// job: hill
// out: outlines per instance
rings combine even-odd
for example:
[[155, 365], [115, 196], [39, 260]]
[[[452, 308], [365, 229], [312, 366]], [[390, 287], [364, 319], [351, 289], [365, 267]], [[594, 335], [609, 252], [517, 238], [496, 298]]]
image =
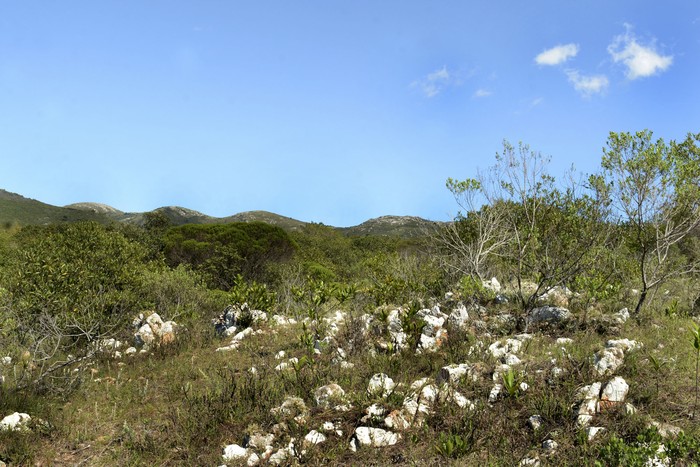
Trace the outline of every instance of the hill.
[[70, 207], [59, 207], [51, 205], [32, 199], [26, 198], [18, 194], [9, 192], [0, 188], [0, 225], [6, 225], [17, 223], [24, 225], [40, 225], [52, 223], [69, 222], [84, 220], [91, 220], [101, 222], [106, 222], [107, 218], [103, 213], [93, 210]]
[[405, 238], [413, 238], [423, 236], [434, 228], [439, 223], [414, 216], [381, 216], [381, 217], [370, 219], [356, 226], [339, 229], [348, 236], [365, 236], [369, 235], [378, 236], [397, 236]]
[[[102, 223], [119, 222], [141, 225], [145, 222], [145, 212], [125, 212], [105, 204], [90, 202], [80, 202], [61, 207], [51, 205], [0, 189], [0, 223], [8, 225], [14, 223], [22, 225], [37, 225], [84, 220], [90, 220]], [[243, 222], [259, 221], [278, 226], [288, 231], [297, 231], [303, 228], [307, 223], [296, 219], [261, 210], [243, 212], [225, 217], [213, 217], [198, 211], [178, 206], [165, 206], [149, 212], [162, 213], [170, 221], [171, 225]], [[350, 236], [398, 236], [404, 238], [413, 238], [425, 235], [436, 223], [419, 217], [411, 216], [383, 216], [368, 220], [356, 226], [346, 227], [335, 227], [344, 234]]]

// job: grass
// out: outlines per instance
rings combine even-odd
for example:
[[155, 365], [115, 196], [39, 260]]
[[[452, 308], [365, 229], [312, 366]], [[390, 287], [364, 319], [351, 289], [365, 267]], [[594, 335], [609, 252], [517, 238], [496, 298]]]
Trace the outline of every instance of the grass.
[[[643, 454], [643, 443], [656, 438], [647, 428], [649, 419], [680, 426], [686, 436], [676, 441], [664, 441], [677, 459], [692, 459], [700, 436], [697, 424], [689, 418], [694, 402], [694, 352], [690, 340], [691, 318], [650, 312], [640, 323], [627, 322], [617, 335], [599, 334], [594, 327], [568, 333], [575, 343], [563, 346], [555, 343], [561, 332], [538, 333], [522, 347], [516, 381], [527, 381], [529, 390], [516, 392], [490, 405], [485, 402], [493, 384], [491, 374], [499, 363], [484, 351], [493, 340], [472, 331], [453, 331], [447, 345], [440, 352], [417, 355], [411, 351], [367, 353], [377, 336], [358, 337], [361, 320], [349, 318], [337, 337], [338, 346], [349, 348], [352, 342], [362, 344], [347, 357], [355, 366], [349, 370], [334, 363], [331, 348], [314, 357], [300, 341], [301, 326], [282, 327], [260, 326], [264, 333], [247, 338], [235, 352], [213, 352], [222, 343], [205, 320], [191, 326], [175, 345], [163, 346], [148, 355], [119, 360], [99, 359], [76, 392], [64, 398], [43, 394], [3, 392], [0, 403], [3, 414], [19, 410], [48, 421], [48, 426], [30, 433], [0, 433], [0, 459], [18, 464], [47, 463], [54, 465], [220, 465], [223, 446], [233, 443], [241, 444], [252, 432], [273, 433], [279, 423], [286, 422], [288, 429], [275, 440], [282, 446], [293, 438], [300, 439], [327, 420], [340, 426], [343, 436], [331, 435], [329, 442], [309, 449], [295, 461], [315, 465], [515, 465], [524, 457], [538, 455], [543, 465], [590, 465], [599, 457], [608, 465], [633, 465]], [[399, 409], [411, 383], [422, 377], [434, 378], [443, 365], [466, 362], [475, 364], [479, 378], [460, 380], [455, 389], [478, 405], [474, 411], [457, 408], [454, 404], [438, 402], [424, 424], [406, 431], [398, 445], [379, 449], [364, 448], [353, 454], [348, 444], [365, 408], [375, 402], [390, 410]], [[595, 381], [607, 382], [610, 378], [595, 375], [590, 356], [603, 347], [607, 338], [625, 337], [643, 342], [643, 350], [628, 353], [623, 366], [616, 372], [630, 383], [628, 401], [636, 407], [639, 415], [629, 416], [621, 408], [596, 415], [594, 424], [608, 429], [590, 442], [576, 425], [573, 403], [577, 389]], [[312, 396], [316, 388], [334, 381], [344, 389], [353, 408], [344, 413], [316, 407]], [[310, 412], [310, 423], [302, 426], [270, 412], [288, 396], [302, 397]], [[393, 394], [385, 400], [367, 394], [366, 387], [372, 374], [386, 373], [398, 384]], [[306, 364], [284, 372], [275, 371], [277, 351], [285, 349], [286, 357], [307, 358]], [[557, 453], [548, 457], [539, 449], [545, 439], [555, 439], [559, 445]], [[529, 416], [539, 414], [544, 422], [536, 432], [527, 425]], [[564, 370], [561, 377], [553, 379], [550, 373], [555, 366]]]

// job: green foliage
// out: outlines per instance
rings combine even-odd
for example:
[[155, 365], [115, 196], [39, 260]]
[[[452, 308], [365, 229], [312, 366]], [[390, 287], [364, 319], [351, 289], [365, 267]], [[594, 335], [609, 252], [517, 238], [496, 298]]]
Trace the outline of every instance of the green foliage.
[[520, 392], [520, 383], [519, 378], [517, 374], [512, 368], [508, 368], [508, 370], [502, 374], [502, 378], [503, 386], [507, 393], [509, 397], [513, 398], [518, 396]]
[[106, 228], [92, 221], [43, 227], [24, 228], [16, 237], [17, 247], [10, 256], [3, 280], [9, 293], [10, 305], [22, 318], [30, 319], [44, 313], [54, 318], [63, 324], [99, 320], [102, 326], [125, 321], [138, 301], [133, 292], [137, 289], [147, 252], [141, 245], [130, 241], [117, 230]]
[[494, 291], [486, 288], [481, 280], [472, 276], [464, 276], [459, 280], [458, 289], [462, 299], [465, 300], [470, 300], [476, 303], [485, 304], [495, 299], [496, 295]]
[[446, 458], [458, 459], [469, 453], [472, 448], [472, 440], [461, 434], [452, 432], [446, 433], [441, 432], [438, 437], [438, 440], [435, 449], [438, 454]]
[[231, 302], [241, 305], [246, 302], [253, 309], [268, 311], [272, 311], [276, 303], [276, 296], [275, 292], [270, 290], [267, 285], [263, 283], [259, 283], [255, 281], [247, 282], [241, 274], [234, 276], [234, 284], [229, 293]]
[[165, 233], [164, 240], [166, 261], [169, 265], [188, 264], [195, 270], [202, 273], [211, 287], [227, 290], [234, 286], [235, 278], [239, 273], [250, 280], [265, 280], [269, 278], [268, 264], [288, 260], [294, 252], [294, 245], [285, 231], [278, 227], [258, 222], [214, 225], [196, 225], [192, 224], [171, 228]]
[[208, 316], [221, 309], [227, 304], [228, 300], [219, 296], [206, 288], [203, 278], [198, 274], [184, 265], [180, 265], [173, 269], [165, 267], [152, 267], [145, 270], [142, 274], [138, 288], [138, 294], [144, 307], [154, 310], [161, 315], [178, 322], [182, 321], [193, 322], [204, 316]]

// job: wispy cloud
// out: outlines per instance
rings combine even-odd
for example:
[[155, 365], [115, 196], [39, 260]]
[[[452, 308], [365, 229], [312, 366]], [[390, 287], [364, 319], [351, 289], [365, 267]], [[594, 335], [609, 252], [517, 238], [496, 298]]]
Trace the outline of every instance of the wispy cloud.
[[576, 70], [567, 70], [566, 73], [568, 79], [573, 85], [575, 90], [585, 97], [589, 97], [595, 94], [603, 93], [609, 87], [609, 79], [604, 75], [582, 75]]
[[578, 54], [579, 48], [578, 44], [570, 43], [571, 44], [559, 45], [543, 51], [535, 57], [535, 62], [540, 65], [547, 65], [551, 66], [560, 64], [565, 62], [569, 59], [574, 57]]
[[633, 80], [654, 75], [664, 71], [670, 67], [673, 61], [673, 55], [662, 55], [656, 50], [655, 39], [646, 45], [641, 45], [633, 33], [631, 25], [625, 24], [625, 33], [615, 37], [607, 49], [612, 58], [615, 63], [621, 62], [627, 67], [626, 76], [628, 79]]
[[473, 95], [474, 98], [485, 98], [490, 96], [494, 93], [493, 92], [482, 88], [478, 89], [477, 89]]
[[447, 87], [449, 86], [461, 84], [461, 81], [455, 73], [450, 71], [445, 65], [443, 67], [430, 73], [425, 78], [412, 82], [411, 86], [419, 89], [427, 98], [431, 98], [437, 95]]

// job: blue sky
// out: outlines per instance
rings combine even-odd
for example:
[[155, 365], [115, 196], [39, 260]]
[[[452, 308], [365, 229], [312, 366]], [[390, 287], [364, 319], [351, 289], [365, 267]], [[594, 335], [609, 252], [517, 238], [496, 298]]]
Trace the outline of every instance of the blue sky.
[[385, 214], [414, 215], [443, 221], [458, 210], [445, 186], [446, 177], [465, 178], [492, 164], [503, 140], [522, 141], [552, 158], [550, 171], [560, 176], [573, 163], [582, 173], [596, 171], [609, 131], [635, 131], [647, 128], [668, 141], [700, 130], [700, 1], [682, 1], [376, 1], [61, 1], [0, 1], [0, 187], [58, 206], [83, 201], [104, 202], [124, 211], [144, 211], [167, 205], [180, 205], [219, 217], [250, 210], [266, 210], [308, 221], [345, 226]]

